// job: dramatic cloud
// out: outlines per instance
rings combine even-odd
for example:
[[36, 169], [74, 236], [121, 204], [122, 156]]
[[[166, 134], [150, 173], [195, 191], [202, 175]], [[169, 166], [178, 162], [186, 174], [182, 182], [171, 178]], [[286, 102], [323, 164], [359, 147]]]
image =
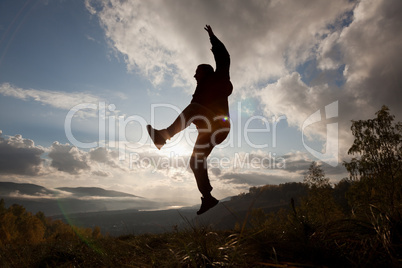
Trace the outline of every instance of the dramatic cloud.
[[347, 1], [311, 1], [307, 2], [299, 1], [195, 1], [145, 1], [91, 0], [87, 0], [86, 5], [91, 14], [97, 15], [113, 48], [125, 55], [128, 68], [139, 70], [157, 85], [167, 77], [172, 77], [177, 85], [190, 83], [196, 64], [213, 61], [208, 38], [202, 27], [206, 24], [211, 24], [219, 37], [226, 45], [232, 57], [232, 79], [238, 88], [249, 86], [274, 78], [280, 77], [288, 73], [288, 68], [292, 69], [312, 56], [312, 49], [328, 31], [327, 26], [335, 21], [353, 6]]
[[35, 145], [33, 140], [25, 139], [21, 135], [17, 135], [7, 138], [2, 137], [2, 132], [0, 129], [0, 174], [8, 174], [31, 175], [38, 175], [42, 168], [43, 161], [40, 156], [45, 152], [43, 148]]
[[[338, 24], [317, 43], [317, 48], [308, 67], [314, 71], [305, 77], [309, 82], [303, 81], [302, 74], [295, 72], [283, 76], [276, 81], [257, 91], [267, 115], [285, 114], [290, 125], [298, 127], [300, 131], [304, 121], [317, 110], [321, 109], [321, 115], [324, 116], [323, 110], [325, 106], [335, 101], [339, 103], [338, 111], [339, 133], [339, 151], [343, 158], [353, 139], [350, 132], [351, 120], [374, 117], [375, 112], [379, 110], [384, 104], [389, 106], [398, 119], [402, 117], [402, 109], [399, 103], [402, 96], [402, 78], [399, 74], [402, 67], [402, 60], [399, 56], [402, 45], [401, 29], [402, 19], [399, 15], [402, 10], [402, 3], [398, 1], [359, 1], [353, 10], [349, 25]], [[311, 138], [311, 135], [325, 142], [328, 134], [325, 125], [325, 116], [321, 123], [304, 130], [304, 134]], [[338, 78], [341, 84], [335, 84]]]
[[79, 173], [84, 170], [90, 170], [89, 158], [86, 152], [80, 151], [77, 147], [67, 144], [63, 145], [58, 142], [54, 142], [52, 145], [48, 154], [49, 158], [51, 158], [51, 166], [55, 168], [60, 171], [66, 172], [74, 175]]
[[94, 176], [107, 177], [111, 176], [113, 172], [129, 172], [129, 163], [128, 159], [125, 161], [119, 161], [119, 152], [109, 150], [103, 147], [99, 147], [92, 149], [88, 152], [81, 150], [75, 146], [68, 144], [61, 144], [58, 142], [54, 142], [50, 148], [48, 155], [51, 160], [51, 166], [59, 170], [60, 171], [75, 175], [79, 174], [86, 171], [91, 171]]
[[[177, 85], [190, 84], [194, 68], [198, 63], [214, 61], [208, 49], [209, 43], [201, 27], [206, 23], [211, 24], [230, 52], [232, 59], [232, 77], [237, 93], [248, 97], [251, 89], [259, 97], [267, 115], [285, 114], [290, 125], [300, 128], [305, 119], [314, 112], [337, 100], [339, 105], [341, 148], [346, 149], [351, 140], [349, 133], [351, 119], [372, 116], [384, 104], [391, 105], [391, 111], [402, 113], [399, 102], [402, 96], [400, 70], [402, 66], [402, 60], [398, 55], [402, 42], [401, 31], [402, 19], [399, 15], [402, 8], [400, 1], [310, 1], [256, 1], [207, 2], [203, 1], [154, 1], [150, 2], [106, 0], [87, 0], [86, 4], [90, 13], [98, 17], [113, 48], [125, 55], [128, 68], [140, 71], [157, 85], [169, 77], [173, 78]], [[311, 137], [313, 133], [324, 142], [326, 137], [325, 123], [305, 131]], [[276, 82], [267, 84], [271, 79]], [[303, 66], [300, 72], [295, 71]]]
[[400, 15], [402, 11], [402, 1], [397, 1], [384, 0], [380, 1], [361, 1], [354, 11], [354, 19], [350, 26], [346, 28], [341, 32], [337, 43], [341, 46], [341, 51], [343, 55], [343, 63], [346, 64], [345, 71], [346, 84], [345, 87], [351, 97], [353, 95], [353, 103], [358, 111], [363, 108], [372, 114], [380, 109], [381, 105], [385, 104], [390, 106], [392, 112], [396, 113], [401, 119], [402, 109], [400, 102], [402, 95], [402, 76], [400, 75], [402, 67], [402, 59], [400, 56], [400, 49], [402, 46], [402, 18]]
[[301, 128], [302, 124], [312, 113], [321, 108], [320, 105], [324, 103], [328, 104], [336, 100], [336, 96], [334, 91], [326, 85], [314, 86], [310, 87], [303, 82], [299, 73], [295, 72], [280, 78], [277, 82], [270, 84], [266, 87], [257, 93], [261, 100], [261, 103], [265, 106], [265, 111], [268, 116], [285, 114], [288, 122], [291, 126], [296, 126]]
[[[314, 159], [322, 164], [325, 172], [334, 181], [346, 175], [344, 167], [340, 164], [353, 140], [350, 130], [351, 120], [373, 118], [382, 105], [388, 105], [398, 121], [402, 120], [402, 75], [402, 59], [399, 54], [402, 46], [402, 2], [398, 0], [382, 0], [330, 1], [322, 0], [302, 1], [280, 0], [188, 1], [182, 0], [156, 1], [86, 0], [85, 5], [94, 20], [99, 21], [110, 47], [117, 54], [123, 57], [128, 70], [142, 75], [155, 85], [147, 93], [162, 100], [167, 91], [158, 91], [156, 95], [153, 90], [172, 85], [177, 87], [179, 98], [193, 92], [195, 83], [193, 76], [198, 63], [214, 63], [207, 34], [203, 29], [204, 24], [210, 24], [229, 50], [231, 57], [231, 77], [235, 90], [230, 98], [231, 108], [240, 100], [243, 105], [238, 117], [233, 113], [233, 129], [242, 129], [241, 117], [256, 115], [274, 119], [285, 114], [283, 139], [292, 139], [286, 148], [268, 148], [276, 152], [277, 163], [285, 163], [280, 168], [272, 164], [274, 159], [266, 150], [254, 151], [243, 144], [236, 148], [226, 148], [221, 152], [216, 149], [209, 159], [217, 158], [218, 166], [211, 163], [209, 171], [214, 191], [224, 196], [235, 194], [252, 186], [300, 181]], [[118, 161], [118, 152], [101, 147], [85, 151], [72, 145], [56, 142], [49, 148], [36, 147], [33, 142], [18, 135], [0, 139], [0, 173], [5, 174], [19, 174], [32, 175], [32, 179], [52, 181], [56, 178], [71, 183], [109, 185], [118, 181], [118, 187], [155, 198], [194, 199], [198, 194], [193, 174], [188, 167], [188, 155], [182, 152], [191, 153], [191, 148], [177, 145], [158, 151], [151, 145], [122, 147], [129, 156], [125, 161]], [[0, 87], [0, 94], [26, 101], [31, 101], [53, 108], [68, 110], [81, 102], [99, 104], [99, 97], [86, 93], [71, 93], [20, 88], [4, 82]], [[330, 167], [303, 149], [308, 145], [324, 155], [330, 137], [339, 141], [339, 166]], [[72, 122], [74, 130], [84, 131], [98, 128], [97, 122]], [[336, 102], [336, 116], [329, 118], [326, 107]], [[320, 120], [315, 123], [302, 125], [314, 113]], [[328, 131], [330, 124], [338, 124], [338, 133]], [[135, 98], [134, 103], [140, 99], [144, 105], [150, 100]], [[91, 109], [91, 116], [97, 116], [97, 109]], [[86, 37], [91, 40], [95, 33], [87, 33]], [[126, 94], [131, 99], [135, 92]], [[120, 94], [113, 91], [113, 98]], [[115, 110], [116, 119], [120, 112]], [[280, 153], [283, 161], [279, 162]]]

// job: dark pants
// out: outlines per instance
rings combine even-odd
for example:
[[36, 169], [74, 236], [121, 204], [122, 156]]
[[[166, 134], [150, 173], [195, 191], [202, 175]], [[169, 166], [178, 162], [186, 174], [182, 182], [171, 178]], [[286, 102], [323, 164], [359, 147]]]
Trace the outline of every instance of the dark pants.
[[205, 107], [196, 103], [190, 103], [182, 112], [173, 123], [172, 125], [166, 128], [171, 138], [177, 133], [183, 130], [192, 123], [193, 123], [197, 126], [198, 134], [190, 160], [190, 167], [194, 173], [199, 191], [205, 196], [209, 196], [212, 189], [209, 179], [207, 169], [207, 158], [215, 146], [223, 142], [229, 134], [230, 128], [230, 123], [227, 117], [215, 115], [212, 111]]

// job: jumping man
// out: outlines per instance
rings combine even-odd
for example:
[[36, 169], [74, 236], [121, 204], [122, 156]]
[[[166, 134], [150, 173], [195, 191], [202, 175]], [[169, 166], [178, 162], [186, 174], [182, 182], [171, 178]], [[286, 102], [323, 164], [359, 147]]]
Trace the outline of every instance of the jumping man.
[[192, 123], [196, 125], [198, 134], [190, 160], [190, 166], [195, 176], [198, 188], [202, 195], [201, 199], [202, 201], [201, 207], [197, 213], [199, 215], [203, 213], [218, 204], [219, 201], [211, 195], [212, 187], [208, 178], [207, 165], [207, 158], [215, 146], [223, 142], [229, 134], [230, 128], [228, 97], [232, 92], [233, 88], [230, 78], [229, 72], [230, 64], [230, 56], [224, 45], [214, 34], [210, 26], [206, 25], [204, 29], [208, 32], [216, 65], [215, 71], [212, 66], [208, 64], [200, 64], [197, 68], [194, 77], [197, 81], [197, 85], [191, 102], [168, 128], [160, 130], [153, 129], [149, 124], [147, 127], [148, 132], [155, 145], [160, 150], [166, 141], [187, 127]]

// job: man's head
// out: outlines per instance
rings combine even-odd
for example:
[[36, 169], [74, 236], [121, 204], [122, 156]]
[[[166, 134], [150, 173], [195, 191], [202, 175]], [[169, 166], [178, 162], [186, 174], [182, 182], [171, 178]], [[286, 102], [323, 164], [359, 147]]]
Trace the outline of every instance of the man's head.
[[197, 83], [199, 83], [204, 79], [214, 73], [214, 70], [212, 66], [208, 64], [199, 64], [197, 68], [194, 77], [197, 81]]

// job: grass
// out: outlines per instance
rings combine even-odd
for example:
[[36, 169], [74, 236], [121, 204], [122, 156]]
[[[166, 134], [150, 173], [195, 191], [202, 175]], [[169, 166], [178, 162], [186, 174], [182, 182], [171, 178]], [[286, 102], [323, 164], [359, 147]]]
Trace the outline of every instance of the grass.
[[[57, 241], [53, 243], [43, 243], [36, 245], [10, 245], [1, 252], [1, 267], [250, 267], [261, 266], [284, 267], [280, 265], [290, 265], [286, 262], [280, 262], [275, 252], [275, 248], [271, 246], [269, 257], [265, 258], [266, 251], [258, 248], [251, 234], [246, 236], [236, 232], [222, 231], [214, 231], [207, 228], [199, 228], [192, 230], [186, 230], [161, 234], [128, 235], [116, 238], [106, 237], [88, 241], [77, 240], [73, 241]], [[295, 267], [304, 267], [304, 265], [294, 264]]]
[[[292, 214], [285, 210], [267, 215], [263, 215], [257, 210], [250, 212], [250, 227], [246, 228], [244, 222], [239, 224], [239, 228], [232, 230], [215, 230], [211, 227], [188, 221], [186, 227], [180, 230], [176, 227], [170, 232], [159, 234], [128, 235], [117, 237], [82, 235], [73, 236], [68, 239], [62, 238], [35, 244], [4, 244], [0, 254], [0, 267], [368, 267], [388, 267], [401, 265], [401, 261], [389, 259], [388, 251], [395, 249], [390, 243], [386, 248], [383, 240], [378, 239], [378, 224], [355, 220], [341, 220], [333, 222], [315, 229], [313, 233], [306, 234], [305, 230]], [[258, 215], [265, 216], [265, 220], [257, 220]]]
[[101, 235], [99, 228], [93, 230], [69, 226], [59, 221], [53, 221], [43, 215], [32, 215], [19, 206], [12, 206], [3, 212], [0, 223], [0, 238], [7, 238], [8, 242], [0, 239], [0, 267], [402, 267], [402, 242], [401, 223], [398, 217], [390, 217], [372, 206], [368, 212], [363, 215], [340, 215], [338, 210], [327, 211], [330, 218], [323, 219], [321, 213], [316, 214], [311, 199], [308, 207], [296, 206], [293, 201], [287, 210], [283, 208], [275, 212], [266, 213], [262, 208], [253, 209], [254, 200], [251, 204], [244, 219], [232, 229], [218, 230], [209, 225], [188, 219], [180, 215], [186, 224], [182, 227], [174, 226], [171, 231], [160, 234], [127, 235], [115, 237]]

